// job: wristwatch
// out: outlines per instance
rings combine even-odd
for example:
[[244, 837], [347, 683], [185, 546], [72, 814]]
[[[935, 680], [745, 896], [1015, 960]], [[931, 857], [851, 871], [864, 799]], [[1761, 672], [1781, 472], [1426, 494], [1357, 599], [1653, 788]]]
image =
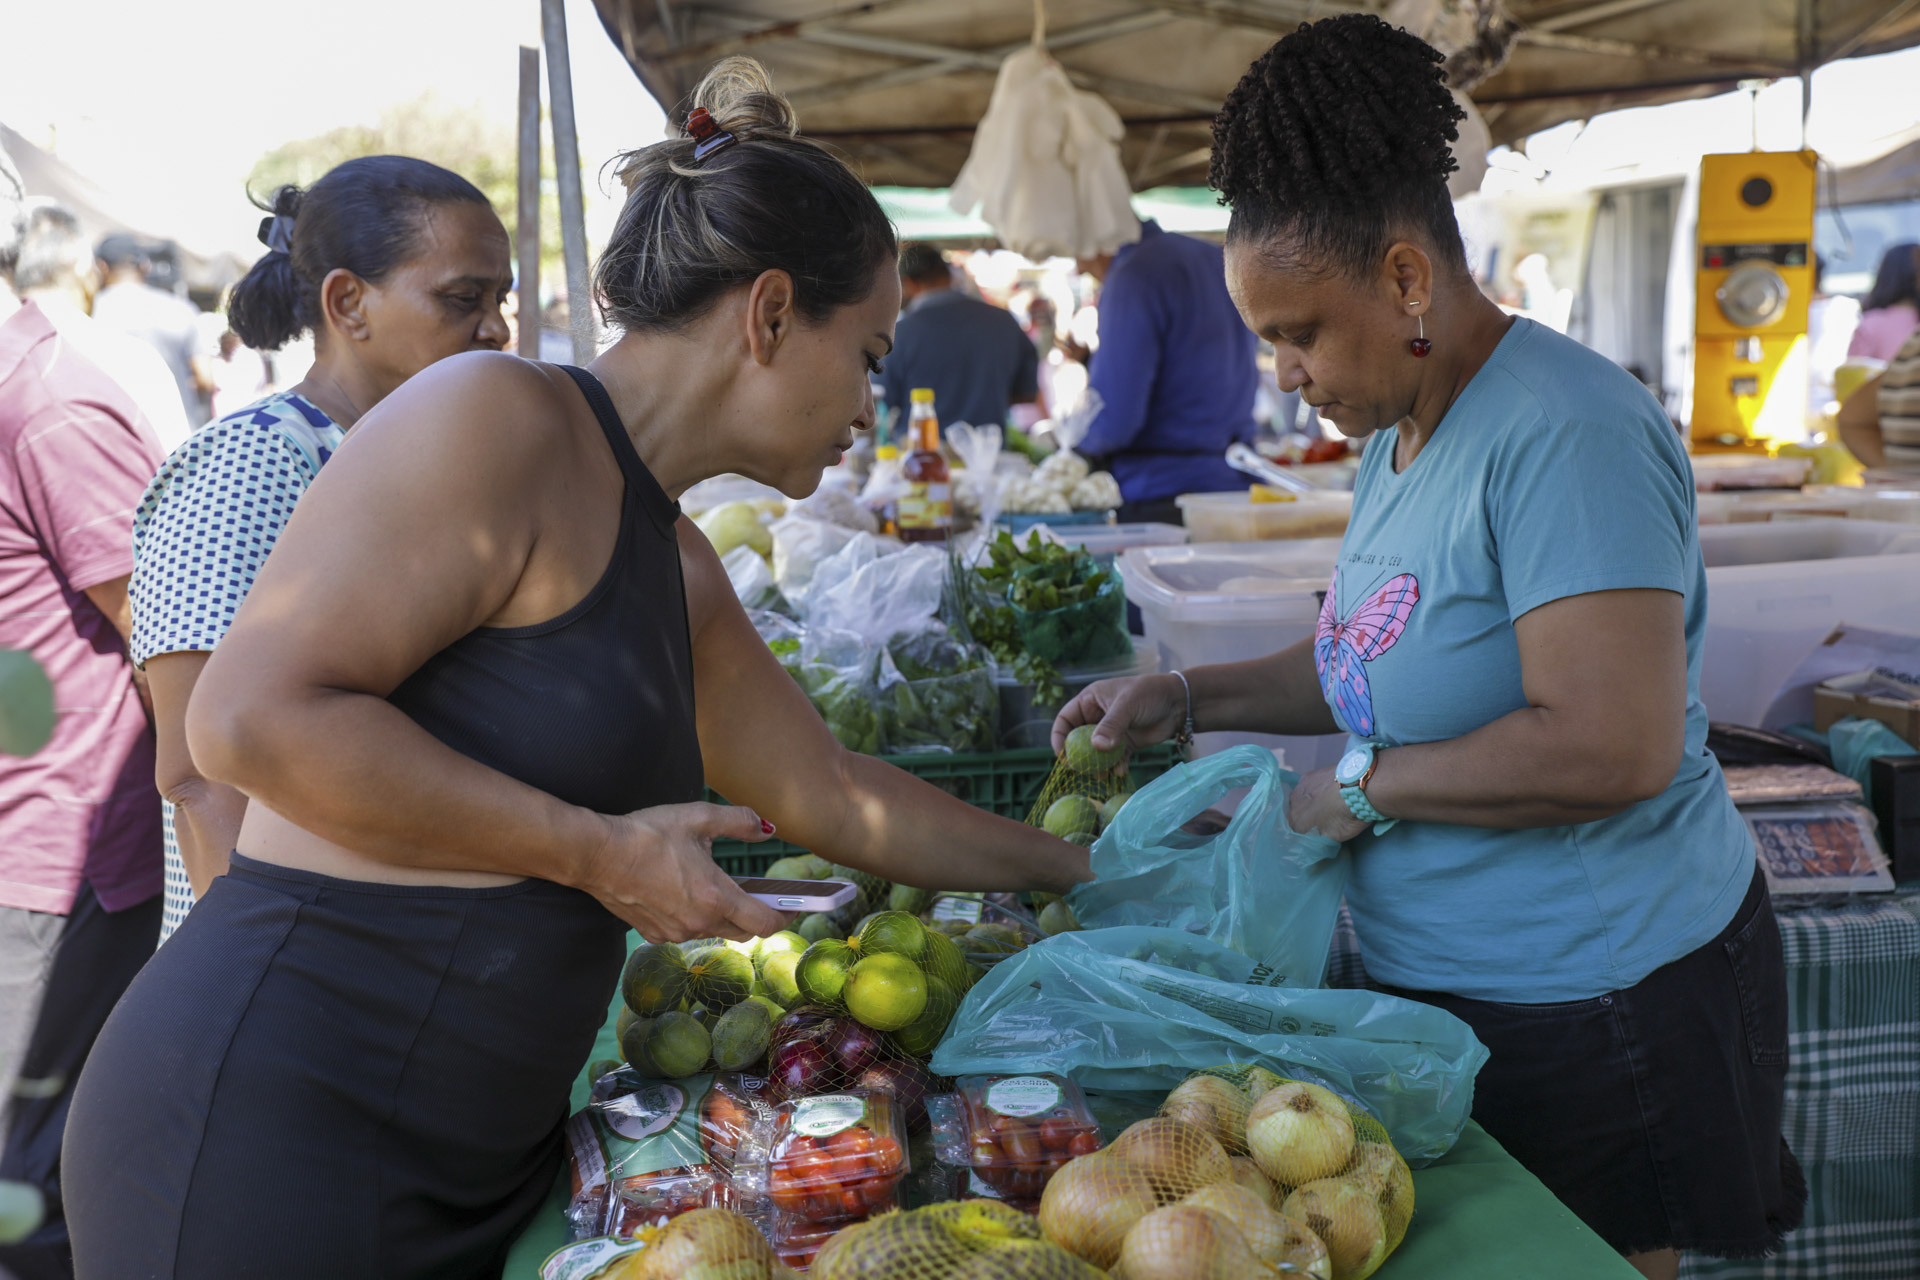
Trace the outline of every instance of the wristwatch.
[[1334, 771], [1335, 780], [1340, 785], [1342, 797], [1351, 813], [1360, 820], [1373, 823], [1375, 835], [1383, 834], [1396, 822], [1377, 810], [1366, 795], [1365, 789], [1373, 776], [1382, 744], [1371, 742], [1363, 742], [1348, 751], [1337, 764]]

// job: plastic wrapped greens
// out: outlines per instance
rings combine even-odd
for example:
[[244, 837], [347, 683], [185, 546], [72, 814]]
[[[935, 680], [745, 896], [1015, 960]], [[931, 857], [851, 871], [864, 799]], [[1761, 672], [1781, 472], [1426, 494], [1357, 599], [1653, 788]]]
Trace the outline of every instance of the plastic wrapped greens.
[[837, 740], [848, 749], [867, 754], [881, 753], [880, 718], [877, 708], [878, 653], [856, 634], [821, 628], [803, 628], [775, 614], [755, 614], [754, 623], [776, 658], [802, 688]]
[[980, 646], [963, 643], [937, 623], [923, 631], [894, 637], [881, 661], [879, 674], [881, 731], [887, 751], [896, 753], [992, 751], [997, 733], [998, 690], [993, 657]]

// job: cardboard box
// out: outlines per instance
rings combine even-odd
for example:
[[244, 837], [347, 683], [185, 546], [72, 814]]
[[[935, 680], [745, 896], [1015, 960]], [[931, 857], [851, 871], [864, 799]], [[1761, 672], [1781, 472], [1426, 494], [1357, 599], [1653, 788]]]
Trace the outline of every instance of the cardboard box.
[[1920, 695], [1908, 696], [1911, 687], [1875, 672], [1864, 672], [1830, 679], [1816, 686], [1814, 693], [1814, 728], [1823, 733], [1839, 720], [1852, 716], [1881, 721], [1909, 744], [1920, 746]]

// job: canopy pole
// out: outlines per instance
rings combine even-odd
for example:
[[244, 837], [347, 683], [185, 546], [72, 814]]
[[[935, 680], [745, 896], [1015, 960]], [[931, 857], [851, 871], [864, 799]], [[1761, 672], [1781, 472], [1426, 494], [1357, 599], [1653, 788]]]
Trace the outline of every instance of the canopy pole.
[[568, 308], [575, 363], [584, 365], [596, 355], [584, 227], [583, 197], [563, 0], [542, 0], [543, 42], [546, 48], [563, 246], [568, 290]]
[[521, 45], [519, 55], [518, 178], [516, 239], [518, 315], [518, 355], [528, 359], [538, 359], [541, 330], [540, 289], [540, 245], [539, 220], [541, 151], [539, 74], [539, 49]]

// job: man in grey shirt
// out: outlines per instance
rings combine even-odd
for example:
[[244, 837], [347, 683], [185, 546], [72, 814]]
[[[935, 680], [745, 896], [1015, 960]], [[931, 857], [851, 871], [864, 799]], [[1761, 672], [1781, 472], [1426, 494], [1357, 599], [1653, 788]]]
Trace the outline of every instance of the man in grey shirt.
[[934, 246], [916, 243], [904, 247], [900, 260], [903, 295], [907, 302], [896, 328], [894, 351], [886, 358], [882, 380], [888, 405], [903, 413], [912, 388], [932, 388], [941, 424], [1005, 425], [1010, 404], [1036, 401], [1038, 393], [1038, 351], [1010, 313], [955, 289], [949, 265]]
[[105, 286], [94, 296], [92, 318], [102, 326], [148, 344], [163, 358], [176, 382], [189, 425], [196, 428], [208, 420], [200, 398], [201, 379], [196, 369], [200, 342], [197, 310], [190, 302], [146, 283], [147, 253], [133, 236], [115, 233], [102, 238], [96, 250]]

